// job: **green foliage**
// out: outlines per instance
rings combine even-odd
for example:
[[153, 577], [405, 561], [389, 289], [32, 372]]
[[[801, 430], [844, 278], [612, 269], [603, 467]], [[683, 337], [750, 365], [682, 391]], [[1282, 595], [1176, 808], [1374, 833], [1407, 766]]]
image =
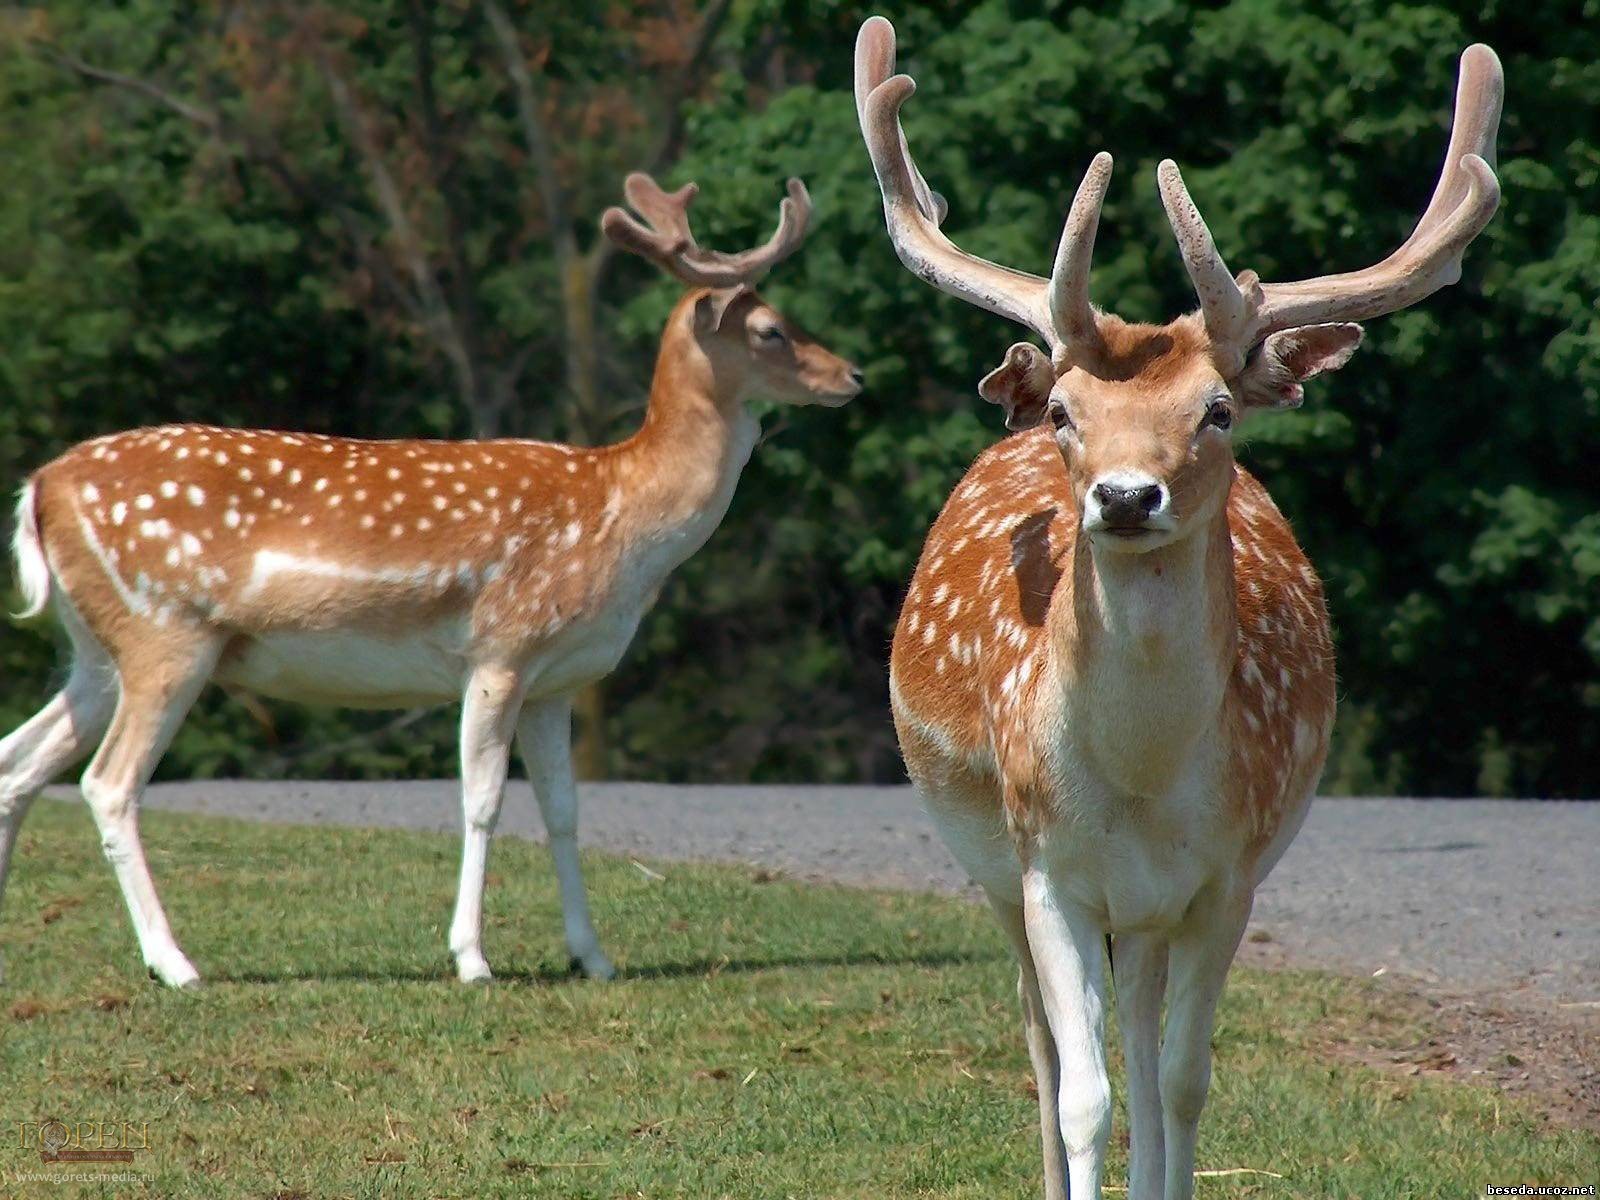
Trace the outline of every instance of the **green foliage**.
[[[1194, 304], [1152, 183], [1159, 158], [1179, 160], [1229, 262], [1283, 280], [1373, 263], [1406, 235], [1424, 203], [1444, 146], [1456, 53], [1472, 39], [1496, 46], [1508, 69], [1501, 213], [1468, 255], [1464, 281], [1411, 312], [1374, 322], [1354, 364], [1314, 387], [1303, 411], [1258, 419], [1246, 432], [1243, 459], [1271, 488], [1327, 582], [1348, 714], [1332, 782], [1431, 793], [1585, 794], [1600, 747], [1600, 489], [1591, 466], [1600, 395], [1600, 3], [1554, 4], [1126, 0], [1103, 6], [989, 2], [911, 6], [896, 16], [904, 65], [920, 82], [905, 119], [923, 171], [952, 204], [947, 229], [968, 250], [1042, 272], [1083, 166], [1102, 147], [1117, 155], [1092, 284], [1097, 302], [1134, 319], [1164, 319]], [[926, 530], [953, 481], [1002, 427], [973, 385], [1022, 332], [932, 291], [899, 266], [889, 246], [850, 96], [851, 42], [865, 9], [836, 3], [742, 0], [720, 35], [714, 88], [689, 111], [676, 181], [702, 181], [695, 222], [707, 244], [744, 244], [768, 231], [784, 175], [803, 175], [817, 203], [814, 236], [763, 288], [769, 299], [868, 370], [868, 392], [845, 410], [774, 413], [722, 530], [670, 583], [614, 682], [608, 706], [616, 774], [674, 779], [888, 779], [898, 775], [883, 678], [893, 614]], [[87, 88], [39, 56], [18, 34], [0, 61], [0, 151], [25, 185], [0, 194], [0, 469], [13, 481], [78, 437], [152, 419], [204, 419], [372, 434], [462, 432], [470, 423], [412, 328], [372, 310], [326, 216], [295, 204], [265, 171], [224, 158], [180, 118], [122, 91]], [[513, 220], [532, 205], [525, 162], [498, 149], [514, 141], [479, 23], [463, 8], [439, 31], [446, 109], [469, 130], [461, 169], [494, 336], [535, 348], [521, 396], [531, 428], [568, 429], [549, 232]], [[233, 704], [208, 707], [178, 740], [169, 773], [450, 771], [446, 716], [328, 755], [316, 751], [391, 720], [275, 710], [277, 745]], [[51, 14], [82, 52], [180, 89], [201, 87], [185, 54], [206, 23], [148, 0], [124, 6], [57, 5]], [[641, 403], [656, 331], [676, 288], [632, 261], [620, 264], [603, 297], [609, 377], [625, 410]], [[552, 50], [542, 83], [570, 98], [639, 68], [607, 22], [519, 8]], [[363, 186], [319, 86], [272, 96], [298, 152], [355, 196]], [[392, 0], [365, 0], [347, 59], [366, 93], [399, 104], [408, 83]], [[0, 717], [14, 723], [43, 698], [48, 638], [18, 631], [0, 642], [9, 681]], [[574, 209], [587, 222], [615, 196], [618, 148], [608, 142], [572, 165]]]
[[[1107, 7], [987, 3], [899, 20], [902, 61], [920, 85], [904, 116], [922, 170], [952, 204], [946, 228], [964, 248], [1028, 270], [1045, 271], [1063, 210], [1091, 153], [1109, 148], [1119, 163], [1101, 227], [1093, 289], [1097, 302], [1134, 319], [1164, 319], [1194, 305], [1152, 184], [1158, 159], [1178, 158], [1231, 264], [1285, 280], [1373, 263], [1404, 238], [1425, 203], [1445, 142], [1456, 53], [1474, 39], [1500, 48], [1510, 81], [1500, 155], [1506, 202], [1468, 257], [1465, 280], [1414, 311], [1375, 322], [1353, 366], [1314, 387], [1305, 410], [1261, 418], [1245, 431], [1242, 458], [1270, 487], [1328, 582], [1348, 718], [1329, 785], [1454, 795], [1482, 788], [1521, 794], [1593, 794], [1600, 699], [1600, 497], [1590, 465], [1600, 404], [1600, 67], [1599, 5], [1579, 24], [1560, 6], [1298, 5], [1244, 0], [1216, 8], [1133, 0]], [[870, 390], [846, 413], [817, 418], [808, 459], [830, 486], [796, 492], [765, 448], [726, 527], [693, 569], [718, 575], [761, 555], [759, 497], [778, 495], [785, 515], [816, 499], [810, 519], [833, 536], [825, 573], [782, 603], [752, 613], [763, 647], [805, 622], [818, 590], [872, 599], [889, 614], [931, 517], [976, 448], [1001, 432], [972, 386], [1021, 332], [929, 290], [898, 265], [888, 245], [849, 98], [848, 32], [861, 14], [830, 10], [813, 35], [837, 43], [808, 85], [788, 89], [755, 115], [739, 92], [701, 117], [682, 176], [720, 179], [807, 172], [819, 197], [817, 234], [772, 292], [868, 364]], [[703, 201], [741, 234], [756, 229], [761, 207], [720, 187]], [[884, 626], [866, 626], [849, 658], [881, 661]], [[769, 4], [749, 13], [750, 29], [797, 18], [792, 6]]]

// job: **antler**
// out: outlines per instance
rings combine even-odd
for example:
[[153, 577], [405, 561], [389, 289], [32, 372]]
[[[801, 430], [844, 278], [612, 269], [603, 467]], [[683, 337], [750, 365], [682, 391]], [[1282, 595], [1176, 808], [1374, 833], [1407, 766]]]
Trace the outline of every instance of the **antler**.
[[1077, 345], [1099, 342], [1098, 325], [1088, 295], [1089, 269], [1101, 206], [1110, 180], [1112, 160], [1105, 152], [1096, 156], [1078, 190], [1066, 222], [1050, 279], [1005, 267], [959, 249], [939, 229], [948, 209], [943, 198], [931, 189], [912, 160], [899, 118], [900, 109], [917, 86], [908, 75], [895, 75], [895, 34], [889, 20], [874, 16], [862, 25], [856, 45], [854, 89], [860, 124], [882, 193], [886, 224], [898, 256], [907, 267], [938, 289], [1030, 328], [1048, 343], [1058, 359]]
[[1485, 228], [1497, 209], [1501, 192], [1493, 168], [1504, 83], [1500, 61], [1488, 45], [1474, 44], [1463, 53], [1451, 137], [1441, 174], [1429, 205], [1408, 239], [1382, 262], [1357, 271], [1294, 282], [1262, 284], [1254, 272], [1245, 270], [1235, 280], [1225, 265], [1174, 164], [1168, 159], [1157, 168], [1161, 197], [1213, 338], [1244, 352], [1271, 332], [1311, 324], [1361, 320], [1400, 310], [1459, 280], [1465, 247]]
[[688, 209], [698, 192], [697, 184], [689, 183], [672, 193], [665, 192], [650, 175], [637, 171], [627, 176], [624, 185], [625, 198], [646, 223], [642, 223], [620, 207], [610, 207], [601, 215], [601, 230], [621, 247], [650, 260], [690, 285], [720, 288], [755, 282], [777, 263], [795, 251], [804, 239], [813, 207], [804, 183], [796, 177], [787, 181], [788, 196], [781, 202], [779, 223], [772, 237], [762, 246], [734, 254], [702, 249], [695, 241], [688, 222]]

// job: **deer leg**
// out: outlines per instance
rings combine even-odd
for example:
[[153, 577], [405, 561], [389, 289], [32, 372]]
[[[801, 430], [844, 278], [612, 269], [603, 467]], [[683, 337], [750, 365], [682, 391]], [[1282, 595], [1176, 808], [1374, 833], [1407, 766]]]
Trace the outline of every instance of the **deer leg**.
[[464, 982], [479, 982], [492, 978], [482, 951], [482, 905], [489, 841], [500, 811], [515, 720], [521, 702], [522, 684], [517, 672], [499, 665], [474, 670], [464, 695], [460, 744], [464, 829], [461, 869], [456, 907], [449, 935], [449, 948], [456, 959], [459, 978]]
[[571, 698], [564, 697], [540, 702], [525, 709], [518, 730], [519, 745], [541, 812], [560, 889], [567, 949], [574, 963], [589, 977], [605, 980], [614, 977], [615, 969], [601, 947], [591, 918], [577, 847], [578, 800], [571, 762]]
[[1249, 916], [1252, 898], [1247, 894], [1223, 898], [1195, 915], [1184, 935], [1171, 940], [1166, 1028], [1159, 1059], [1159, 1084], [1163, 1114], [1166, 1180], [1164, 1200], [1191, 1200], [1198, 1124], [1207, 1096], [1211, 1072], [1211, 1039], [1216, 1009], [1226, 977]]
[[211, 639], [186, 641], [175, 647], [170, 642], [138, 664], [123, 663], [121, 692], [109, 730], [82, 779], [82, 790], [99, 829], [104, 853], [114, 869], [147, 967], [156, 978], [172, 987], [197, 987], [199, 975], [176, 944], [149, 871], [139, 836], [137, 821], [138, 801], [149, 778], [212, 671], [220, 651], [220, 642]]
[[79, 658], [65, 687], [33, 717], [0, 742], [0, 899], [4, 894], [10, 863], [23, 820], [39, 790], [83, 757], [108, 726], [116, 695], [100, 663]]
[[1023, 876], [1023, 919], [1048, 1023], [1061, 1069], [1056, 1113], [1066, 1156], [1071, 1200], [1100, 1200], [1103, 1162], [1111, 1125], [1111, 1095], [1104, 1053], [1104, 1005], [1103, 932], [1096, 923], [1064, 897], [1045, 869], [1030, 867]]
[[988, 892], [988, 898], [1000, 924], [1012, 942], [1019, 964], [1018, 991], [1023, 1017], [1026, 1043], [1036, 1078], [1044, 1169], [1044, 1200], [1067, 1200], [1067, 1163], [1058, 1114], [1058, 1095], [1061, 1084], [1060, 1064], [1048, 1023], [1032, 954], [1029, 947], [1023, 908]]
[[1168, 948], [1164, 939], [1151, 934], [1123, 934], [1115, 937], [1112, 952], [1113, 984], [1126, 1061], [1130, 1141], [1129, 1200], [1162, 1200], [1164, 1175], [1163, 1115], [1159, 1085], [1160, 1017], [1166, 982]]

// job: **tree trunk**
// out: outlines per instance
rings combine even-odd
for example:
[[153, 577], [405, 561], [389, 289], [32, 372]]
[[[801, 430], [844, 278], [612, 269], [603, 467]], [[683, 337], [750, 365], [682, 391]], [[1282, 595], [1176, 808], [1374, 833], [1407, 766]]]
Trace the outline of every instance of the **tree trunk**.
[[572, 435], [589, 444], [595, 444], [604, 433], [601, 407], [596, 326], [594, 264], [589, 255], [574, 254], [564, 260], [562, 273], [566, 371], [572, 414]]
[[609, 778], [607, 743], [604, 727], [605, 711], [605, 680], [598, 680], [579, 691], [574, 699], [573, 710], [577, 719], [573, 755], [574, 774], [578, 779], [589, 780]]

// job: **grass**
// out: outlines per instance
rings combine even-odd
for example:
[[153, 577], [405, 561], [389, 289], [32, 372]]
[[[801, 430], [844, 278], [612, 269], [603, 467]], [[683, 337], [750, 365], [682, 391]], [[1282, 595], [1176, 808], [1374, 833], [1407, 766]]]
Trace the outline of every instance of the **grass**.
[[[275, 827], [151, 812], [144, 821], [147, 848], [181, 941], [209, 984], [191, 995], [147, 984], [109, 869], [81, 807], [42, 801], [25, 826], [0, 932], [8, 973], [0, 992], [0, 1195], [66, 1195], [62, 1186], [21, 1183], [15, 1172], [41, 1169], [36, 1151], [20, 1150], [15, 1123], [50, 1118], [147, 1123], [150, 1148], [132, 1166], [150, 1181], [84, 1186], [84, 1194], [213, 1197], [979, 1197], [1036, 1195], [1040, 1180], [1034, 1108], [1007, 958], [985, 912], [947, 899], [773, 882], [739, 869], [657, 864], [658, 881], [622, 859], [589, 860], [598, 923], [626, 976], [611, 986], [567, 979], [554, 886], [542, 848], [506, 838], [494, 847], [486, 949], [500, 981], [474, 990], [454, 983], [444, 946], [456, 868], [456, 841], [436, 835]], [[1478, 1197], [1487, 1183], [1594, 1183], [1600, 1138], [1545, 1127], [1530, 1113], [1484, 1089], [1392, 1077], [1318, 1057], [1331, 1030], [1356, 1026], [1416, 1037], [1373, 986], [1318, 974], [1237, 972], [1223, 1005], [1211, 1102], [1201, 1129], [1200, 1166], [1278, 1172], [1199, 1180], [1198, 1196]], [[1121, 1108], [1108, 1179], [1125, 1177]]]

